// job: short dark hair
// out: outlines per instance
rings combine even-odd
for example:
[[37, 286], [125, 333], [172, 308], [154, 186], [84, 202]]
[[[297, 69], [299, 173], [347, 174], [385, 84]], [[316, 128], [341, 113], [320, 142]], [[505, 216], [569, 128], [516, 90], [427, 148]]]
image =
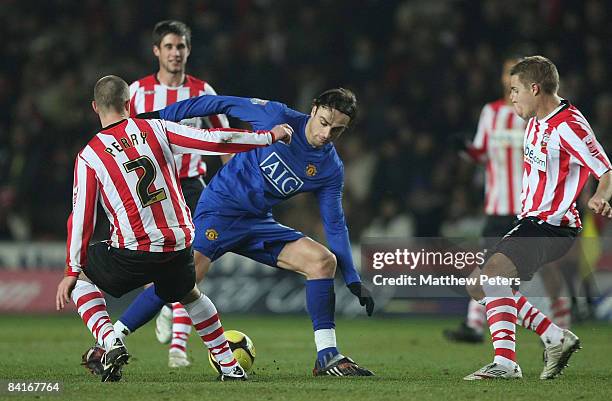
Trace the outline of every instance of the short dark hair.
[[314, 99], [312, 105], [315, 107], [323, 106], [337, 110], [350, 117], [351, 124], [357, 115], [357, 100], [355, 95], [351, 90], [343, 88], [336, 88], [325, 91]]
[[113, 75], [109, 75], [99, 79], [96, 83], [94, 89], [94, 100], [98, 109], [120, 112], [124, 110], [125, 101], [129, 101], [130, 97], [128, 84], [120, 77]]
[[519, 80], [526, 85], [533, 83], [538, 83], [541, 87], [543, 92], [549, 94], [555, 94], [559, 87], [559, 76], [557, 68], [552, 61], [545, 57], [537, 55], [522, 58], [518, 63], [513, 66], [510, 72], [510, 75], [518, 75]]
[[186, 42], [187, 48], [191, 49], [191, 29], [187, 25], [182, 22], [175, 20], [165, 20], [157, 23], [153, 29], [152, 38], [153, 46], [160, 47], [161, 42], [167, 34], [175, 34], [182, 37], [184, 36]]

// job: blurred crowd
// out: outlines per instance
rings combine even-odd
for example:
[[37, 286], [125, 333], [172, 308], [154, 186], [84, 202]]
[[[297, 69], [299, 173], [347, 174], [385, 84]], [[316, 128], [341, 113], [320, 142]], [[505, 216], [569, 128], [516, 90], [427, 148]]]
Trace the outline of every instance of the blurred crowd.
[[[311, 99], [323, 90], [341, 85], [353, 89], [360, 103], [358, 123], [335, 144], [345, 164], [346, 175], [344, 204], [352, 240], [375, 236], [478, 235], [482, 218], [483, 188], [482, 170], [461, 159], [452, 144], [454, 137], [472, 138], [482, 105], [502, 96], [499, 79], [502, 59], [509, 54], [543, 54], [557, 64], [561, 77], [561, 95], [579, 107], [588, 118], [608, 152], [612, 152], [612, 82], [607, 75], [612, 55], [611, 3], [604, 0], [514, 0], [511, 7], [506, 0], [460, 1], [402, 0], [322, 0], [300, 1], [266, 0], [176, 0], [168, 2], [104, 0], [55, 0], [30, 2], [3, 0], [0, 10], [0, 36], [4, 38], [0, 76], [0, 239], [66, 239], [66, 219], [70, 212], [73, 162], [76, 154], [100, 126], [89, 104], [96, 79], [114, 73], [129, 82], [157, 71], [157, 60], [152, 56], [151, 31], [157, 20], [180, 19], [192, 28], [192, 49], [187, 72], [210, 82], [220, 94], [265, 98], [281, 101], [301, 111], [309, 112]], [[321, 239], [317, 202], [311, 194], [297, 197], [276, 210], [279, 221]], [[210, 160], [213, 169], [219, 162]]]

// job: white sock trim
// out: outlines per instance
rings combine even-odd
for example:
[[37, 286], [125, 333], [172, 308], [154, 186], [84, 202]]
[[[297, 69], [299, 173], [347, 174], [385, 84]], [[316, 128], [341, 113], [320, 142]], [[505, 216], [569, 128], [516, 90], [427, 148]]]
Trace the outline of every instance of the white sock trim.
[[333, 347], [337, 347], [336, 340], [335, 329], [319, 329], [314, 332], [315, 341], [317, 352], [321, 351], [323, 349]]
[[121, 339], [122, 341], [131, 333], [130, 329], [126, 326], [119, 320], [113, 325], [116, 335], [116, 337]]

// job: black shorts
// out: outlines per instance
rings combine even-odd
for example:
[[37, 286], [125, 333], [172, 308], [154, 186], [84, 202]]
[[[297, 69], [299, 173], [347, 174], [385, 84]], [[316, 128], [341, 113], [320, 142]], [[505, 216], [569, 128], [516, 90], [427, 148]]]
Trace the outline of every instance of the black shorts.
[[132, 290], [153, 282], [156, 294], [166, 302], [178, 302], [195, 286], [195, 269], [191, 247], [179, 251], [169, 252], [148, 252], [114, 248], [103, 241], [89, 246], [88, 251], [88, 263], [83, 270], [86, 276], [103, 291], [117, 298]]
[[508, 257], [516, 267], [521, 280], [529, 281], [540, 267], [547, 263], [557, 260], [566, 254], [573, 244], [580, 230], [576, 228], [554, 226], [533, 217], [529, 217], [520, 220], [496, 245], [492, 250], [490, 254], [501, 253]]
[[180, 180], [181, 187], [186, 203], [190, 210], [192, 217], [195, 213], [195, 210], [201, 194], [205, 186], [202, 177], [193, 177], [191, 178], [185, 178]]
[[492, 249], [514, 226], [517, 220], [515, 215], [499, 216], [490, 215], [486, 217], [485, 225], [482, 231], [483, 244], [481, 245], [486, 249]]

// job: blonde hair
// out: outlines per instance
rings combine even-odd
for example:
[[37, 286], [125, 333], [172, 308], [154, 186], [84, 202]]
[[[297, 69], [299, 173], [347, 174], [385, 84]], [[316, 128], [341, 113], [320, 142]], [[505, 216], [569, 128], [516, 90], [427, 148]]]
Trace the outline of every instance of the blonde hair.
[[559, 75], [556, 66], [548, 58], [537, 55], [535, 56], [531, 56], [520, 59], [518, 63], [514, 65], [510, 71], [510, 75], [517, 75], [520, 81], [525, 85], [530, 85], [531, 83], [535, 83], [539, 85], [544, 93], [551, 94], [556, 94], [559, 87]]

